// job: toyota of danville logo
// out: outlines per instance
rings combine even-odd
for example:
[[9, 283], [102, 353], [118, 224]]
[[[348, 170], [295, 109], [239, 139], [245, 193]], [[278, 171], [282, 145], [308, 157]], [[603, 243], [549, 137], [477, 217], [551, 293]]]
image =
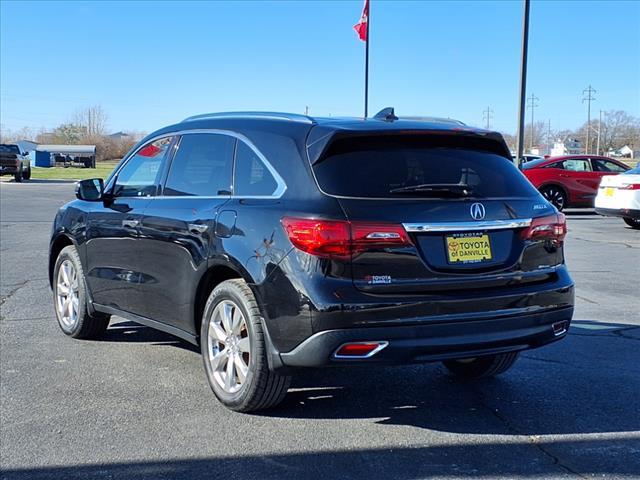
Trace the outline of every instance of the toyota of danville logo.
[[485, 214], [486, 214], [484, 205], [480, 203], [473, 203], [470, 208], [470, 213], [471, 217], [475, 220], [481, 220], [485, 218]]

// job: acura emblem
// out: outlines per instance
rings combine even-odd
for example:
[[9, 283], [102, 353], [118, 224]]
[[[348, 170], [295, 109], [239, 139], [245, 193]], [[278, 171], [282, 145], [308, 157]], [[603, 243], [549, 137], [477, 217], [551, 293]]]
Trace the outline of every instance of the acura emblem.
[[479, 203], [473, 203], [470, 208], [470, 213], [471, 217], [475, 220], [481, 220], [485, 218], [485, 208], [483, 204]]

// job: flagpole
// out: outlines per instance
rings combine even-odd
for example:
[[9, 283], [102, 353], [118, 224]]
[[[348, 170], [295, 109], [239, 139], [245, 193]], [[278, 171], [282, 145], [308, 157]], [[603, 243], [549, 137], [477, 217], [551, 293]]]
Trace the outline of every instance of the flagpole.
[[369, 43], [370, 21], [371, 1], [369, 1], [368, 7], [366, 27], [366, 35], [365, 58], [365, 81], [364, 104], [364, 118], [366, 119], [368, 116], [368, 91], [369, 69]]

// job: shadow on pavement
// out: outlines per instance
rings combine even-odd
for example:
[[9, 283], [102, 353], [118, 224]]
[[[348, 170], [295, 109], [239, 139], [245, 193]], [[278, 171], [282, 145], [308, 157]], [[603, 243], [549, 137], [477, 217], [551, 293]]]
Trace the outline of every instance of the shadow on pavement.
[[562, 212], [568, 217], [577, 217], [586, 216], [595, 218], [599, 218], [601, 215], [597, 214], [593, 208], [586, 208], [584, 209], [566, 209]]
[[584, 321], [576, 323], [567, 339], [540, 349], [523, 352], [520, 359], [510, 371], [498, 377], [474, 382], [460, 382], [449, 376], [439, 364], [369, 369], [328, 369], [312, 371], [297, 377], [282, 407], [260, 415], [288, 418], [339, 419], [372, 418], [379, 424], [405, 425], [439, 431], [467, 434], [537, 435], [552, 434], [581, 434], [640, 431], [640, 350], [637, 342], [640, 329], [631, 325]]
[[[257, 456], [234, 456], [171, 460], [152, 462], [128, 462], [109, 464], [5, 470], [1, 478], [7, 480], [28, 479], [33, 480], [56, 479], [92, 479], [175, 480], [205, 478], [262, 479], [316, 479], [389, 478], [405, 480], [420, 478], [483, 478], [489, 477], [512, 478], [522, 475], [551, 478], [579, 472], [585, 476], [637, 475], [633, 462], [613, 461], [608, 457], [621, 449], [632, 449], [635, 439], [535, 442], [524, 439], [513, 443], [486, 442], [461, 445], [443, 445], [412, 448], [377, 449], [311, 452]], [[552, 452], [573, 451], [571, 464], [558, 463]], [[537, 460], [521, 461], [531, 455], [532, 450], [544, 455]]]
[[[363, 368], [332, 368], [299, 371], [281, 407], [256, 414], [267, 417], [307, 419], [372, 419], [378, 424], [410, 426], [439, 431], [468, 434], [534, 435], [555, 434], [580, 434], [640, 431], [640, 351], [638, 344], [640, 329], [631, 325], [583, 320], [573, 322], [570, 334], [565, 340], [536, 350], [526, 351], [510, 371], [499, 377], [473, 382], [461, 382], [448, 375], [440, 364]], [[110, 327], [102, 341], [145, 343], [174, 346], [199, 353], [198, 348], [167, 334], [129, 322], [120, 322]]]
[[131, 343], [146, 343], [154, 345], [163, 345], [172, 346], [195, 352], [199, 354], [201, 350], [196, 346], [179, 338], [164, 332], [129, 321], [113, 321], [103, 336], [95, 341], [106, 342]]

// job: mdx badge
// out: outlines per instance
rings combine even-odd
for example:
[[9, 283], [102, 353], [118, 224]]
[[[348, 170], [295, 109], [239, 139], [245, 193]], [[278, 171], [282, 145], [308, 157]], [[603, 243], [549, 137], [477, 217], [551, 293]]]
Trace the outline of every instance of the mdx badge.
[[480, 203], [473, 203], [470, 208], [470, 213], [471, 217], [475, 220], [481, 220], [485, 218], [486, 211], [484, 205]]

